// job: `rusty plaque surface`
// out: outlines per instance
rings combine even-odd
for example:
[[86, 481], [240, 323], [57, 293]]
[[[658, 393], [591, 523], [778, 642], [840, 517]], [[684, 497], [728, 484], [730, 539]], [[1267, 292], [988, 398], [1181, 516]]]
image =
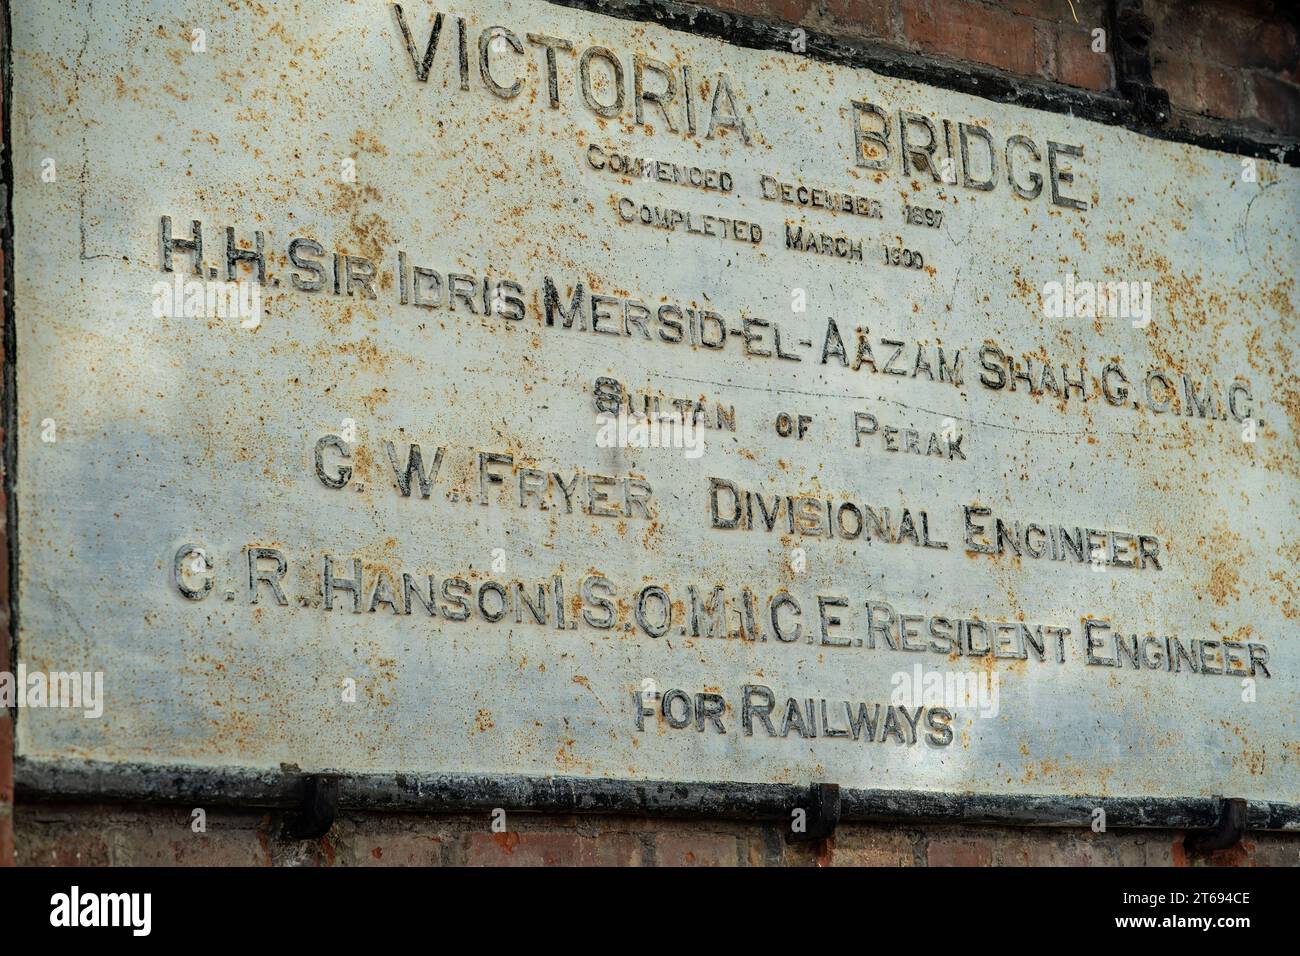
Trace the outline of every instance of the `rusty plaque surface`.
[[17, 750], [24, 759], [370, 772], [452, 772], [879, 787], [961, 793], [1296, 799], [1300, 791], [1300, 589], [1297, 170], [815, 61], [798, 51], [756, 50], [543, 2], [235, 4], [31, 2], [12, 8], [19, 661], [30, 672], [102, 672], [103, 712], [20, 707]]

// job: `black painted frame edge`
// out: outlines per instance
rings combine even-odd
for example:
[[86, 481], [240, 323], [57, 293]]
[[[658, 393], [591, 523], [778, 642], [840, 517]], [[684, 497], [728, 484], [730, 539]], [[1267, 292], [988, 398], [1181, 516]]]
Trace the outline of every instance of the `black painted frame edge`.
[[[156, 802], [202, 806], [289, 808], [300, 806], [307, 777], [326, 776], [339, 780], [339, 809], [439, 813], [507, 811], [567, 814], [599, 814], [752, 820], [789, 820], [792, 808], [808, 805], [810, 786], [792, 784], [687, 782], [528, 775], [304, 772], [295, 767], [267, 770], [17, 758], [15, 766], [16, 804]], [[1104, 809], [1106, 828], [1208, 829], [1217, 822], [1220, 797], [1174, 798], [1034, 795], [998, 795], [846, 788], [842, 790], [841, 820], [856, 821], [1011, 825], [1016, 826], [1090, 827], [1095, 809]], [[1247, 819], [1250, 830], [1300, 830], [1300, 804], [1250, 800]]]

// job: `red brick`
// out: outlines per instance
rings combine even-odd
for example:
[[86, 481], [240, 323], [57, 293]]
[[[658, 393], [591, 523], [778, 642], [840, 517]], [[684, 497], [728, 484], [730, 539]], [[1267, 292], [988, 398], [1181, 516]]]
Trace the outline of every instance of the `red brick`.
[[632, 834], [605, 832], [596, 839], [588, 855], [589, 865], [606, 867], [623, 866], [644, 866], [645, 862], [640, 839]]
[[655, 843], [656, 863], [660, 866], [736, 866], [740, 862], [736, 837], [725, 834], [690, 832], [670, 832], [658, 836]]
[[1293, 0], [1213, 0], [1215, 9], [1219, 11], [1220, 15], [1233, 15], [1244, 14], [1258, 18], [1268, 19], [1275, 16], [1282, 11], [1283, 7], [1293, 2]]
[[13, 725], [11, 715], [5, 710], [0, 710], [0, 806], [11, 806], [14, 798], [13, 766], [12, 759], [14, 741], [13, 736]]
[[[644, 861], [641, 839], [654, 838], [660, 864], [818, 865], [818, 847], [811, 844], [788, 845], [768, 824], [530, 815], [526, 822], [531, 829], [511, 834], [509, 859], [480, 816], [459, 816], [351, 812], [342, 816], [326, 841], [289, 841], [276, 838], [271, 816], [261, 812], [210, 810], [205, 834], [192, 834], [188, 808], [39, 804], [15, 809], [19, 864], [206, 865], [380, 865], [461, 861], [491, 865], [638, 865]], [[975, 826], [899, 827], [882, 824], [845, 823], [835, 833], [830, 865], [909, 865], [916, 841], [929, 839], [926, 857], [931, 865], [1064, 865], [1125, 866], [1148, 865], [1224, 866], [1300, 864], [1300, 833], [1249, 833], [1240, 849], [1193, 857], [1182, 848], [1182, 832], [1118, 830], [1098, 835], [1085, 828], [1072, 829]]]
[[1152, 859], [1147, 854], [1148, 844], [1154, 841], [1164, 845], [1165, 836], [1144, 831], [1115, 830], [1105, 833], [1094, 833], [1089, 829], [1028, 828], [1020, 830], [1009, 830], [995, 842], [995, 865], [1002, 866], [1058, 867], [1063, 866], [1141, 866], [1161, 863], [1160, 858]]
[[706, 5], [727, 11], [767, 19], [775, 19], [797, 24], [806, 17], [813, 5], [814, 0], [714, 0]]
[[1078, 867], [1111, 866], [1115, 865], [1115, 840], [1107, 834], [1091, 834], [1087, 837], [1078, 837], [1072, 836], [1059, 840], [1054, 846], [1037, 848], [1034, 865], [1045, 865]]
[[1210, 115], [1229, 120], [1240, 120], [1242, 115], [1242, 97], [1240, 77], [1237, 71], [1226, 69], [1207, 63], [1198, 64], [1194, 74], [1202, 111]]
[[909, 42], [924, 51], [952, 58], [990, 65], [1019, 75], [1031, 75], [1037, 72], [1037, 59], [1032, 21], [963, 0], [901, 0], [904, 32]]
[[930, 866], [986, 867], [992, 865], [992, 844], [990, 840], [981, 838], [960, 838], [943, 836], [931, 838], [927, 850], [927, 859]]
[[1056, 78], [1059, 82], [1072, 86], [1095, 90], [1106, 90], [1112, 88], [1112, 60], [1108, 43], [1105, 53], [1094, 52], [1092, 48], [1093, 39], [1090, 31], [1070, 30], [1060, 30], [1057, 39]]
[[824, 848], [821, 842], [803, 842], [791, 844], [784, 842], [784, 831], [781, 833], [781, 849], [779, 857], [780, 865], [788, 867], [818, 867], [821, 863]]
[[1259, 866], [1287, 866], [1292, 867], [1300, 865], [1300, 846], [1295, 839], [1277, 833], [1264, 832], [1250, 834], [1250, 839], [1254, 845], [1250, 860], [1250, 865]]
[[51, 827], [35, 833], [29, 828], [20, 828], [21, 839], [15, 841], [15, 862], [21, 866], [53, 866], [57, 867], [106, 866], [110, 864], [109, 847], [102, 833]]
[[625, 866], [641, 864], [640, 843], [635, 837], [624, 833], [603, 833], [598, 836], [586, 837], [570, 830], [553, 832], [472, 833], [464, 840], [465, 864], [479, 866]]
[[896, 38], [896, 22], [892, 0], [825, 0], [825, 10], [838, 24], [846, 27], [853, 31], [870, 35], [877, 38], [892, 39]]
[[1252, 74], [1251, 82], [1254, 104], [1253, 114], [1256, 121], [1271, 130], [1289, 135], [1300, 135], [1300, 86], [1263, 74]]
[[913, 866], [912, 838], [903, 831], [842, 826], [836, 831], [834, 851], [831, 862], [833, 866], [863, 866], [886, 867]]
[[1221, 27], [1224, 16], [1218, 0], [1181, 0], [1181, 2], [1165, 2], [1158, 4], [1144, 4], [1144, 8], [1154, 23], [1152, 45], [1168, 45], [1187, 58], [1200, 57], [1203, 38]]
[[210, 826], [209, 832], [165, 839], [154, 830], [140, 831], [128, 826], [114, 829], [115, 841], [112, 848], [112, 866], [174, 866], [243, 867], [267, 865], [267, 857], [252, 831], [241, 829], [226, 831]]
[[1167, 53], [1154, 53], [1152, 66], [1153, 82], [1168, 93], [1173, 107], [1193, 112], [1200, 112], [1200, 104], [1192, 70], [1182, 61], [1170, 58]]
[[1115, 865], [1127, 867], [1168, 865], [1167, 846], [1165, 840], [1153, 840], [1147, 831], [1129, 831], [1112, 835], [1112, 840]]
[[15, 837], [20, 865], [205, 866], [235, 866], [266, 865], [270, 861], [258, 838], [257, 815], [210, 812], [207, 818], [208, 833], [193, 833], [189, 809], [162, 807], [128, 811], [102, 806], [19, 806], [15, 809]]
[[465, 864], [473, 866], [577, 866], [581, 864], [583, 839], [575, 833], [556, 833], [480, 832], [469, 834], [465, 842]]
[[1153, 69], [1153, 81], [1168, 92], [1173, 105], [1181, 110], [1214, 116], [1228, 120], [1240, 120], [1244, 114], [1239, 72], [1205, 62], [1192, 61], [1186, 64], [1161, 58]]
[[1104, 0], [1002, 0], [998, 5], [1003, 7], [1009, 12], [1019, 16], [1027, 16], [1077, 26], [1105, 26], [1106, 17]]
[[355, 866], [436, 866], [442, 864], [442, 842], [436, 837], [419, 833], [403, 833], [383, 834], [367, 840], [364, 836], [358, 836], [355, 847]]
[[1300, 39], [1296, 26], [1280, 19], [1262, 25], [1251, 38], [1257, 53], [1252, 62], [1265, 69], [1284, 72], [1289, 70], [1293, 71], [1300, 67]]
[[1220, 11], [1211, 19], [1206, 19], [1200, 33], [1200, 52], [1202, 56], [1228, 66], [1261, 68], [1275, 71], [1294, 67], [1297, 57], [1295, 27], [1279, 18], [1267, 22], [1239, 16], [1226, 15]]

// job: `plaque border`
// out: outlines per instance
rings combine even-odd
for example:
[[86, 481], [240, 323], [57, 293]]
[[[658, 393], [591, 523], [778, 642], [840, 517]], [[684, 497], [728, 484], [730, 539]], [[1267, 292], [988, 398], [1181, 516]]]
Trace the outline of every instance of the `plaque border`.
[[[325, 777], [338, 781], [339, 809], [441, 813], [502, 810], [521, 812], [788, 821], [791, 809], [809, 803], [812, 784], [726, 783], [495, 774], [304, 772], [291, 766], [277, 770], [28, 758], [17, 756], [17, 734], [0, 754], [0, 781], [12, 766], [15, 803], [135, 802], [289, 809], [302, 805], [309, 779]], [[950, 63], [873, 43], [805, 29], [808, 56], [823, 62], [869, 70], [995, 101], [1124, 127], [1141, 135], [1300, 167], [1300, 141], [1258, 138], [1231, 124], [1205, 121], [1204, 128], [1158, 127], [1140, 121], [1134, 104], [1123, 97], [1004, 74], [988, 67]], [[1216, 824], [1225, 796], [1177, 798], [954, 793], [874, 789], [841, 789], [840, 821], [897, 822], [1065, 827], [1089, 827], [1095, 808], [1104, 809], [1108, 828], [1208, 829]], [[0, 0], [0, 127], [4, 132], [0, 157], [0, 254], [3, 260], [3, 450], [6, 527], [3, 615], [7, 607], [8, 631], [0, 648], [0, 670], [17, 665], [19, 537], [15, 480], [17, 464], [17, 365], [12, 203], [14, 184], [11, 134], [12, 44], [10, 0]], [[786, 51], [790, 28], [751, 16], [665, 0], [547, 0], [555, 5], [625, 20], [655, 23], [668, 29], [752, 49]], [[1300, 831], [1300, 802], [1247, 801], [1247, 830]], [[9, 712], [15, 730], [18, 712]]]

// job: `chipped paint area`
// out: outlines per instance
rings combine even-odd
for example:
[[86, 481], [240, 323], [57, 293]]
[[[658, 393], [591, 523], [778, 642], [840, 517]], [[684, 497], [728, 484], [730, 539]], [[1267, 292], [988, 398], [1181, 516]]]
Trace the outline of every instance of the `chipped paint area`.
[[[98, 721], [55, 709], [19, 711], [18, 755], [163, 764], [791, 783], [952, 792], [1298, 800], [1300, 388], [1297, 379], [1298, 171], [845, 68], [536, 2], [476, 1], [464, 21], [447, 11], [425, 70], [435, 6], [320, 2], [300, 14], [235, 3], [75, 5], [33, 0], [12, 11], [20, 660], [29, 670], [103, 670], [108, 701]], [[158, 282], [255, 276], [255, 234], [264, 242], [259, 321], [156, 312]], [[703, 450], [602, 444], [597, 412], [647, 397], [703, 426]], [[1067, 281], [1150, 283], [1150, 317], [1044, 314], [1044, 288]], [[996, 708], [933, 702], [908, 724], [892, 695], [914, 667], [998, 684]], [[709, 637], [704, 602], [720, 587], [727, 605], [720, 631]]]

